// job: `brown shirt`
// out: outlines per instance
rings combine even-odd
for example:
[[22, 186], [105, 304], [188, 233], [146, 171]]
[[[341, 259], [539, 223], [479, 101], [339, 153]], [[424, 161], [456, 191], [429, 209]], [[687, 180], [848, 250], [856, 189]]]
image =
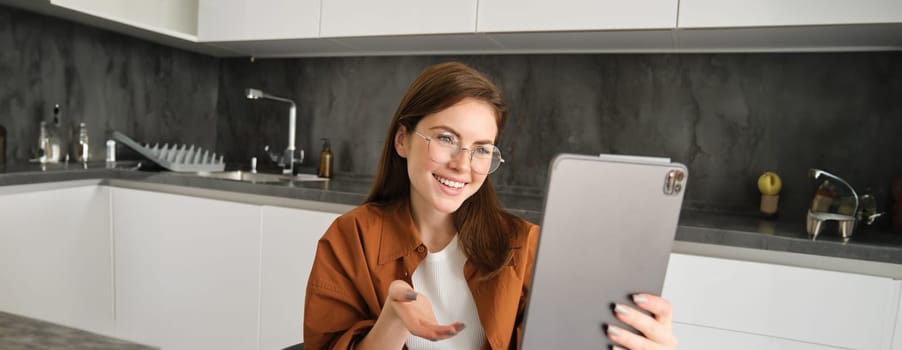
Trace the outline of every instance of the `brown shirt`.
[[[305, 349], [351, 349], [372, 327], [381, 312], [390, 283], [395, 279], [411, 282], [412, 273], [427, 254], [427, 249], [420, 239], [410, 212], [407, 200], [384, 206], [368, 204], [356, 208], [336, 219], [318, 243], [315, 260], [309, 277], [305, 300], [304, 333]], [[482, 349], [517, 349], [521, 338], [523, 313], [529, 288], [539, 231], [538, 226], [525, 222], [512, 238], [513, 257], [510, 264], [490, 279], [481, 278], [481, 273], [467, 261], [464, 267], [464, 274], [474, 299], [486, 339]]]

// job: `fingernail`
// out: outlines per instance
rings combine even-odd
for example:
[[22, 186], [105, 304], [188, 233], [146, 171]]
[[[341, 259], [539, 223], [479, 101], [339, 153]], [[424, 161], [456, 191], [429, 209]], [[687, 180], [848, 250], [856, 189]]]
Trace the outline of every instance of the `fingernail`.
[[620, 331], [618, 328], [609, 325], [607, 328], [607, 332], [609, 336], [616, 336], [620, 335]]
[[612, 350], [627, 350], [623, 348], [615, 345], [613, 347], [612, 345]]
[[646, 298], [645, 296], [638, 294], [634, 294], [632, 297], [633, 301], [638, 304], [640, 304], [648, 302], [647, 296]]
[[614, 310], [617, 313], [624, 316], [628, 315], [629, 312], [625, 306], [618, 304], [616, 304]]
[[459, 324], [455, 325], [456, 332], [460, 332], [465, 329], [465, 324]]
[[409, 301], [415, 301], [417, 298], [417, 293], [414, 291], [409, 291], [405, 294], [405, 298]]

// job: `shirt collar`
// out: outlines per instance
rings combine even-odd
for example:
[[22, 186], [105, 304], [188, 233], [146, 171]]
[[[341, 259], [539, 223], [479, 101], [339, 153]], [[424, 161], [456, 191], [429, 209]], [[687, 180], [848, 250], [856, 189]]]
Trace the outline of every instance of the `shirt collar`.
[[422, 245], [416, 225], [414, 223], [410, 209], [410, 204], [408, 199], [402, 199], [387, 205], [383, 211], [383, 215], [382, 226], [380, 232], [380, 242], [378, 259], [378, 263], [381, 265], [394, 261], [414, 251], [418, 246]]

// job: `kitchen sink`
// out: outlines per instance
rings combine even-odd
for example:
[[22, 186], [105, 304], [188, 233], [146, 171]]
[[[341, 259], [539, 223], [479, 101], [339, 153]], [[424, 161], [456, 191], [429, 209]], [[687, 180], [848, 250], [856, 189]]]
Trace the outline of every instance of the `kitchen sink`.
[[259, 183], [297, 182], [320, 181], [328, 181], [329, 179], [319, 177], [313, 174], [299, 174], [295, 176], [290, 175], [266, 173], [258, 173], [243, 171], [225, 171], [221, 172], [202, 172], [196, 173], [197, 176], [229, 180]]

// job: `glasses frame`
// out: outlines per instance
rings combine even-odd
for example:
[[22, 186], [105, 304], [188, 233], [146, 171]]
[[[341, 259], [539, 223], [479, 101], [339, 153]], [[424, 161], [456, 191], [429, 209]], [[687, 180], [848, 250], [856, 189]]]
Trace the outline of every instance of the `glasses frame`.
[[[482, 173], [477, 171], [471, 167], [471, 170], [476, 173], [482, 175], [489, 175], [493, 173], [499, 169], [505, 162], [501, 155], [501, 150], [495, 144], [489, 144], [493, 146], [498, 153], [498, 157], [499, 161], [498, 165], [493, 169], [490, 168], [488, 172]], [[469, 155], [468, 159], [472, 165], [473, 158], [476, 150], [462, 147], [458, 144], [458, 149], [450, 156], [454, 157], [462, 151], [466, 151]], [[424, 139], [427, 143], [427, 150], [431, 145], [431, 141], [433, 141], [433, 138], [424, 134], [417, 130], [414, 130], [414, 133]]]

